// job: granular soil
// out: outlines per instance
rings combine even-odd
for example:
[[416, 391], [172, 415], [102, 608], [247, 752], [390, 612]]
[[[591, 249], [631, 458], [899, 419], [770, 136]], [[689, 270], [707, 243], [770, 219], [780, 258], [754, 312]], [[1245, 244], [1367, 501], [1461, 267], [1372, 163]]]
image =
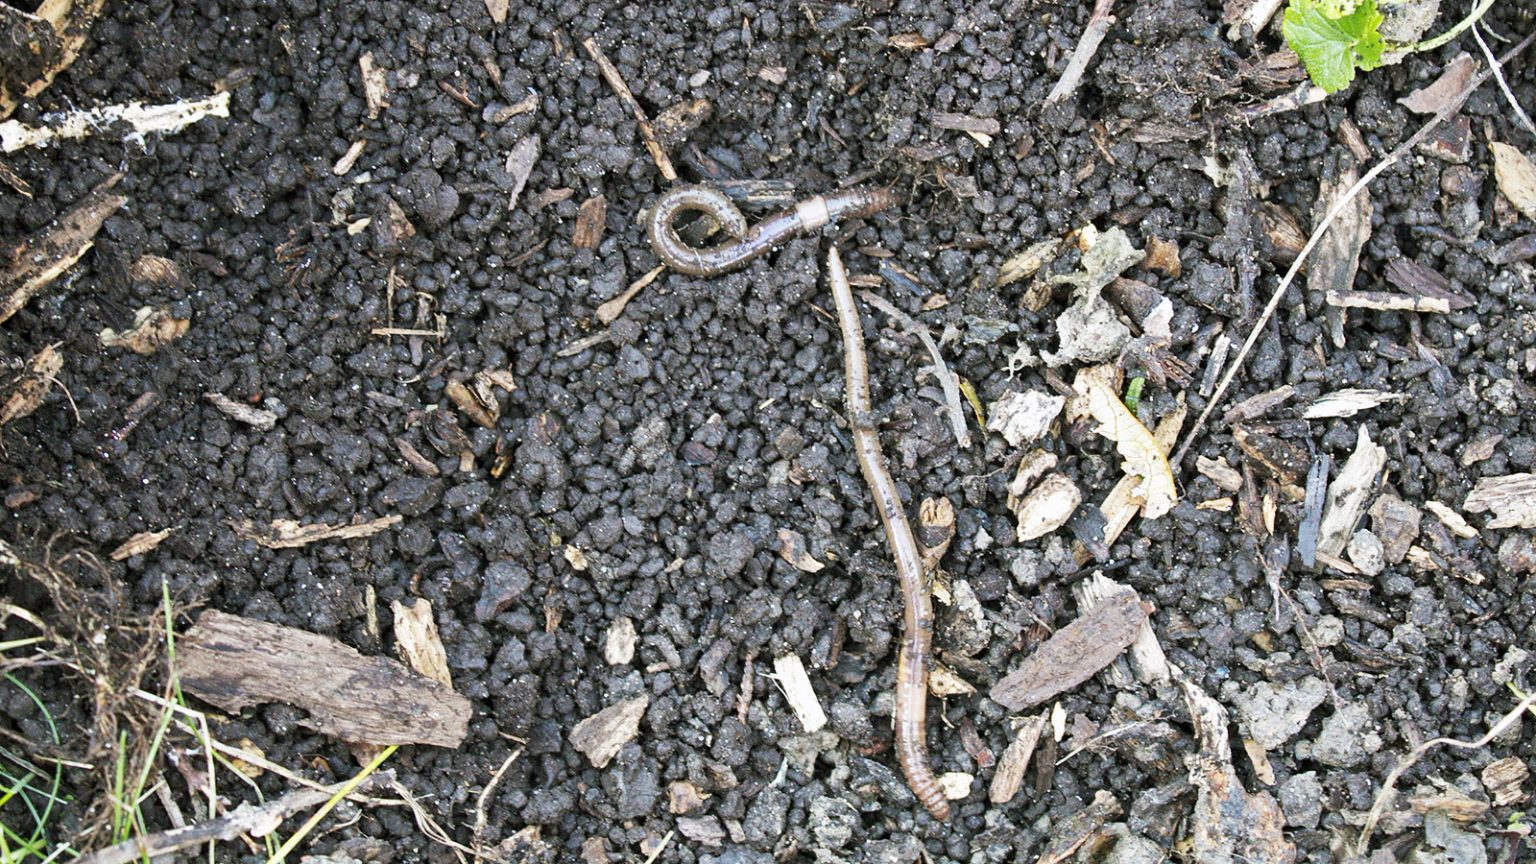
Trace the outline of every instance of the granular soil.
[[[1029, 861], [1102, 789], [1117, 796], [1130, 832], [1171, 853], [1193, 804], [1183, 760], [1196, 746], [1177, 690], [1095, 678], [1060, 698], [1073, 735], [1036, 759], [1060, 758], [1099, 729], [1140, 719], [1159, 733], [1097, 740], [1001, 806], [986, 800], [994, 761], [1014, 735], [1005, 710], [981, 694], [931, 700], [929, 741], [936, 770], [976, 776], [947, 825], [924, 814], [894, 766], [889, 718], [901, 613], [895, 577], [843, 417], [841, 343], [820, 269], [834, 239], [857, 275], [893, 265], [910, 276], [878, 290], [945, 340], [946, 361], [987, 406], [1010, 389], [1050, 389], [1040, 367], [1008, 372], [1018, 345], [1052, 351], [1065, 294], [1037, 313], [1020, 309], [1029, 280], [994, 288], [1001, 263], [1028, 246], [1090, 224], [1178, 242], [1183, 275], [1132, 270], [1174, 303], [1172, 352], [1195, 366], [1193, 383], [1146, 388], [1143, 419], [1206, 406], [1199, 381], [1216, 324], [1240, 342], [1287, 263], [1267, 245], [1252, 201], [1212, 182], [1210, 165], [1250, 164], [1256, 190], [1309, 223], [1321, 177], [1346, 156], [1346, 122], [1378, 159], [1421, 123], [1395, 100], [1431, 80], [1471, 38], [1368, 74], [1322, 103], [1245, 122], [1232, 112], [1296, 86], [1264, 78], [1275, 35], [1226, 40], [1217, 2], [1125, 1], [1076, 95], [1043, 105], [1088, 17], [1088, 6], [998, 0], [780, 4], [515, 3], [499, 26], [480, 1], [194, 0], [111, 4], [75, 65], [15, 116], [31, 123], [52, 109], [232, 94], [230, 115], [140, 142], [109, 134], [5, 157], [34, 197], [0, 191], [0, 237], [36, 232], [114, 171], [130, 203], [110, 218], [84, 261], [0, 329], [0, 355], [18, 361], [58, 342], [66, 390], [0, 432], [7, 501], [0, 537], [17, 548], [108, 551], [135, 533], [176, 527], [158, 549], [106, 566], [127, 609], [152, 614], [165, 583], [178, 601], [332, 635], [367, 654], [390, 654], [389, 602], [418, 595], [432, 602], [455, 686], [475, 707], [460, 749], [405, 748], [390, 765], [452, 836], [466, 843], [478, 793], [512, 750], [523, 748], [486, 803], [486, 834], [520, 860], [643, 860], [676, 825], [668, 787], [691, 782], [712, 837], [671, 836], [656, 861]], [[1445, 537], [1439, 570], [1396, 564], [1351, 584], [1292, 555], [1303, 505], [1284, 499], [1263, 541], [1200, 502], [1227, 494], [1193, 469], [1197, 455], [1245, 464], [1227, 423], [1212, 422], [1178, 472], [1183, 499], [1164, 519], [1138, 522], [1087, 569], [1072, 559], [1069, 532], [1020, 544], [1006, 502], [1014, 449], [975, 428], [970, 449], [957, 448], [920, 342], [866, 309], [874, 393], [886, 449], [909, 503], [946, 495], [958, 517], [944, 571], [975, 598], [983, 619], [941, 605], [935, 646], [981, 693], [1078, 611], [1069, 588], [1098, 565], [1154, 603], [1153, 626], [1171, 660], [1233, 711], [1235, 763], [1247, 788], [1277, 790], [1301, 858], [1329, 860], [1404, 751], [1437, 734], [1475, 739], [1514, 704], [1505, 684], [1528, 686], [1535, 608], [1527, 530]], [[1460, 504], [1478, 478], [1536, 470], [1536, 293], [1528, 263], [1492, 264], [1494, 251], [1536, 229], [1497, 197], [1487, 140], [1536, 147], [1492, 82], [1468, 99], [1473, 155], [1465, 166], [1415, 152], [1372, 184], [1373, 217], [1356, 287], [1379, 291], [1385, 264], [1405, 257], [1440, 273], [1475, 304], [1445, 315], [1351, 310], [1336, 348], [1319, 293], [1292, 286], [1227, 402], [1291, 384], [1297, 395], [1265, 419], [1290, 446], [1345, 461], [1362, 423], [1387, 450], [1387, 488], [1408, 502]], [[640, 217], [666, 187], [629, 114], [579, 44], [595, 37], [651, 116], [688, 99], [709, 99], [713, 111], [666, 143], [684, 180], [787, 180], [800, 198], [860, 177], [904, 193], [901, 208], [806, 238], [717, 279], [663, 274], [587, 349], [560, 351], [603, 330], [595, 310], [657, 264]], [[215, 733], [327, 782], [356, 772], [347, 747], [304, 728], [297, 710], [272, 704], [217, 723]], [[309, 849], [380, 862], [452, 859], [401, 809], [359, 807]], [[231, 520], [344, 523], [392, 513], [404, 520], [371, 538], [274, 551], [236, 535]], [[650, 696], [639, 734], [599, 771], [567, 740], [574, 722], [642, 691]], [[1436, 750], [1408, 774], [1403, 789], [1438, 780], [1486, 800], [1476, 776], [1493, 759], [1534, 755], [1529, 737], [1513, 733], [1480, 750]], [[1070, 425], [1044, 442], [1092, 502], [1122, 473], [1113, 447]], [[144, 306], [167, 306], [190, 330], [148, 357], [101, 347], [97, 334]], [[806, 735], [765, 671], [791, 651], [808, 667], [832, 734]], [[491, 368], [513, 374], [493, 430], [454, 413], [444, 385]], [[90, 728], [92, 703], [66, 676], [24, 670], [65, 730]], [[1408, 394], [1354, 418], [1304, 421], [1300, 408], [1343, 386]], [[1286, 714], [1262, 777], [1237, 743], [1277, 710]], [[1520, 835], [1499, 832], [1517, 806], [1497, 806], [1480, 823], [1489, 853], [1513, 861]], [[204, 398], [213, 391], [276, 413], [269, 432], [234, 421]], [[608, 209], [594, 249], [571, 242], [579, 204], [600, 193]], [[1534, 26], [1529, 5], [1501, 1], [1488, 15], [1489, 32], [1522, 36]], [[388, 104], [372, 116], [357, 68], [365, 52], [388, 74]], [[507, 153], [536, 134], [539, 155], [514, 207]], [[779, 529], [800, 531], [822, 571], [802, 572], [776, 553]], [[605, 634], [623, 616], [639, 633], [631, 663], [605, 662]], [[183, 287], [134, 277], [142, 255], [169, 257], [186, 273]], [[987, 141], [935, 125], [936, 111], [997, 120]], [[1505, 70], [1516, 99], [1536, 109], [1536, 70], [1522, 57]], [[11, 692], [6, 725], [41, 741], [29, 703]], [[112, 448], [128, 405], [152, 390], [160, 402]], [[1383, 842], [1403, 854], [1424, 836], [1411, 812]], [[46, 605], [35, 585], [7, 572], [6, 594], [31, 609]], [[1464, 465], [1463, 448], [1502, 435], [1488, 459]], [[357, 139], [368, 143], [344, 177], [331, 169]], [[437, 330], [443, 338], [374, 335], [382, 327]], [[1295, 605], [1276, 610], [1266, 561]], [[435, 477], [403, 458], [397, 438], [426, 456]], [[1124, 839], [1110, 853], [1130, 861], [1146, 843]], [[472, 464], [442, 443], [465, 435]], [[59, 841], [84, 817], [65, 807]]]

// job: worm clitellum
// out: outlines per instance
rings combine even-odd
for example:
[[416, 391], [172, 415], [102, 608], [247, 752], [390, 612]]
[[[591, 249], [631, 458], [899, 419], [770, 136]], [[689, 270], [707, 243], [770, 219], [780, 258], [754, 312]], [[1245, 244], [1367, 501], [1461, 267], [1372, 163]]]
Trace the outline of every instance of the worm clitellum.
[[897, 756], [911, 790], [936, 819], [947, 820], [950, 806], [929, 764], [926, 736], [927, 677], [934, 618], [929, 591], [923, 572], [922, 559], [894, 481], [887, 468], [872, 415], [862, 328], [849, 281], [835, 245], [828, 255], [828, 274], [844, 344], [846, 406], [858, 460], [865, 479], [872, 492], [897, 569], [904, 602], [904, 631], [899, 655], [893, 726]]
[[[647, 231], [653, 248], [664, 263], [678, 272], [694, 276], [713, 276], [735, 269], [800, 235], [842, 219], [866, 217], [899, 203], [898, 195], [889, 189], [876, 187], [857, 187], [826, 196], [815, 196], [800, 202], [790, 209], [769, 217], [749, 228], [745, 218], [731, 200], [719, 191], [704, 186], [689, 186], [675, 189], [664, 195], [652, 208], [647, 217]], [[690, 246], [678, 236], [673, 222], [684, 212], [703, 213], [715, 220], [732, 239], [712, 247], [700, 248]]]

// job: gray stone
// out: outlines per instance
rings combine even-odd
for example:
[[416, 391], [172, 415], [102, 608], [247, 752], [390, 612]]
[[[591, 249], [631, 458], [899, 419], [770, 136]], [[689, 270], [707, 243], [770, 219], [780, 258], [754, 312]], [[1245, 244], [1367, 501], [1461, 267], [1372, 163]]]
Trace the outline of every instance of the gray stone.
[[1381, 748], [1383, 741], [1373, 728], [1374, 724], [1365, 705], [1358, 703], [1351, 703], [1343, 706], [1325, 721], [1320, 734], [1310, 744], [1309, 752], [1310, 757], [1326, 765], [1342, 768], [1349, 768], [1361, 764], [1368, 756]]
[[1288, 827], [1314, 829], [1320, 820], [1322, 809], [1321, 800], [1322, 788], [1315, 771], [1292, 776], [1279, 786], [1277, 791], [1280, 804], [1285, 815], [1285, 822]]
[[823, 796], [811, 801], [809, 822], [812, 833], [823, 847], [830, 849], [838, 849], [848, 846], [860, 821], [859, 814], [851, 804], [840, 799]]
[[1479, 837], [1458, 827], [1444, 810], [1432, 810], [1424, 816], [1424, 841], [1409, 855], [1409, 864], [1487, 864], [1488, 858], [1486, 848]]
[[1143, 836], [1128, 833], [1117, 841], [1101, 860], [1101, 864], [1161, 864], [1167, 857], [1161, 845]]
[[1293, 681], [1276, 683], [1260, 682], [1247, 690], [1238, 700], [1237, 708], [1247, 735], [1266, 750], [1273, 750], [1283, 745], [1301, 730], [1313, 710], [1327, 698], [1327, 686], [1320, 678], [1306, 677]]

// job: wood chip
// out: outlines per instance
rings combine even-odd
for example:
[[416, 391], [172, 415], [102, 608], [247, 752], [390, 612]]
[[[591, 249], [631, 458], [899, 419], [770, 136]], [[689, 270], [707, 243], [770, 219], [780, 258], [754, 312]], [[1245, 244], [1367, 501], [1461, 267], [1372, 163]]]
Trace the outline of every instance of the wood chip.
[[1475, 306], [1475, 300], [1454, 290], [1451, 281], [1439, 272], [1406, 257], [1398, 257], [1389, 261], [1384, 269], [1383, 274], [1394, 287], [1412, 297], [1443, 300], [1447, 308], [1454, 311]]
[[924, 574], [936, 573], [940, 562], [956, 535], [957, 526], [955, 508], [947, 497], [925, 497], [919, 505], [918, 518], [915, 534], [922, 552]]
[[1106, 666], [1135, 641], [1148, 614], [1132, 591], [1124, 591], [1095, 606], [1055, 633], [1016, 669], [1005, 676], [991, 689], [991, 698], [1011, 711], [1018, 711], [1043, 702], [1082, 683]]
[[1236, 492], [1242, 488], [1243, 481], [1241, 473], [1229, 465], [1224, 458], [1211, 459], [1203, 456], [1199, 456], [1196, 463], [1197, 471], [1213, 481], [1218, 487], [1228, 492]]
[[1198, 754], [1190, 759], [1190, 780], [1197, 790], [1197, 799], [1191, 819], [1191, 845], [1192, 861], [1241, 861], [1250, 864], [1292, 864], [1296, 856], [1296, 847], [1284, 837], [1285, 816], [1277, 801], [1267, 792], [1247, 793], [1233, 766], [1228, 736], [1228, 716], [1226, 710], [1194, 683], [1181, 676], [1178, 680], [1195, 727]]
[[793, 653], [775, 658], [774, 665], [777, 679], [784, 691], [786, 698], [805, 732], [815, 732], [827, 725], [827, 718], [821, 706], [800, 658]]
[[813, 573], [820, 572], [826, 565], [815, 559], [809, 552], [803, 535], [791, 529], [782, 528], [777, 531], [776, 549], [782, 559], [803, 572]]
[[127, 197], [109, 192], [122, 177], [118, 173], [100, 184], [67, 212], [33, 235], [13, 245], [0, 245], [0, 323], [8, 320], [44, 288], [69, 269], [91, 248], [94, 238], [107, 218], [128, 201]]
[[1226, 425], [1253, 420], [1263, 416], [1270, 410], [1287, 402], [1294, 394], [1294, 387], [1288, 384], [1243, 400], [1230, 408], [1222, 415], [1222, 423]]
[[[1310, 292], [1327, 296], [1341, 296], [1351, 291], [1358, 271], [1361, 251], [1371, 234], [1372, 205], [1369, 190], [1363, 188], [1347, 201], [1314, 249], [1307, 273], [1307, 287]], [[1320, 224], [1333, 207], [1353, 188], [1360, 176], [1357, 168], [1351, 163], [1332, 172], [1326, 171], [1313, 212], [1313, 225]], [[1337, 347], [1343, 348], [1342, 312], [1333, 312], [1328, 319], [1330, 336]]]
[[1490, 529], [1515, 527], [1522, 528], [1536, 528], [1536, 473], [1519, 473], [1496, 477], [1484, 478], [1478, 482], [1463, 504], [1463, 510], [1474, 513], [1491, 512], [1495, 517], [1485, 525]]
[[929, 674], [928, 683], [929, 694], [942, 698], [971, 695], [976, 692], [975, 686], [948, 667], [941, 663], [935, 662]]
[[334, 176], [344, 176], [350, 172], [366, 147], [367, 139], [359, 139], [354, 141], [343, 155], [333, 166], [331, 170]]
[[527, 135], [522, 138], [512, 147], [505, 164], [505, 169], [512, 180], [507, 207], [508, 211], [514, 210], [529, 178], [533, 168], [539, 157], [541, 149], [541, 138], [537, 135]]
[[643, 693], [638, 696], [616, 703], [577, 723], [569, 735], [570, 742], [578, 751], [584, 754], [595, 768], [603, 768], [616, 756], [623, 745], [631, 740], [638, 734], [640, 722], [649, 703], [649, 694]]
[[389, 106], [389, 89], [387, 83], [386, 72], [375, 64], [373, 54], [370, 50], [359, 57], [359, 66], [369, 119], [376, 119], [382, 110]]
[[628, 664], [633, 660], [637, 639], [637, 633], [633, 620], [627, 616], [620, 616], [611, 623], [606, 633], [604, 648], [604, 657], [607, 664], [616, 666]]
[[493, 22], [498, 25], [505, 23], [509, 10], [510, 0], [485, 0], [485, 5], [488, 13]]
[[274, 428], [279, 418], [274, 412], [231, 399], [222, 393], [212, 392], [204, 394], [205, 399], [221, 412], [240, 422], [246, 423], [261, 431], [267, 431]]
[[1031, 758], [1049, 717], [1049, 712], [1043, 712], [1031, 718], [1024, 720], [1015, 737], [1009, 744], [999, 759], [995, 773], [989, 787], [989, 800], [994, 804], [1005, 804], [1013, 800], [1021, 786]]
[[653, 282], [666, 270], [666, 264], [661, 264], [649, 271], [634, 282], [619, 295], [607, 301], [597, 308], [595, 315], [599, 322], [607, 326], [621, 316], [628, 303], [642, 290]]
[[444, 684], [422, 677], [389, 658], [365, 656], [337, 640], [304, 631], [209, 610], [178, 642], [177, 658], [184, 690], [231, 713], [254, 705], [281, 701], [307, 713], [300, 724], [346, 742], [376, 745], [417, 743], [456, 748], [466, 736], [471, 704]]
[[1471, 798], [1453, 786], [1445, 792], [1438, 795], [1412, 797], [1407, 800], [1414, 813], [1427, 814], [1433, 811], [1443, 812], [1453, 820], [1462, 824], [1467, 825], [1479, 822], [1486, 816], [1491, 808], [1488, 802]]
[[401, 522], [403, 518], [397, 514], [346, 525], [333, 525], [322, 523], [302, 524], [296, 521], [283, 519], [273, 520], [270, 527], [266, 529], [249, 519], [233, 519], [229, 524], [241, 539], [253, 541], [264, 547], [276, 549], [302, 547], [316, 542], [362, 538], [371, 536]]
[[63, 366], [63, 358], [53, 345], [45, 347], [29, 361], [25, 369], [11, 382], [0, 405], [0, 426], [30, 415], [44, 402]]
[[1530, 772], [1524, 760], [1518, 757], [1511, 756], [1494, 761], [1484, 768], [1480, 776], [1485, 788], [1493, 799], [1494, 806], [1503, 807], [1523, 801], [1527, 796], [1522, 787]]
[[500, 413], [500, 403], [494, 399], [487, 403], [482, 401], [471, 388], [461, 381], [450, 379], [445, 383], [444, 392], [455, 406], [475, 423], [487, 429], [495, 430]]
[[686, 815], [701, 809], [705, 804], [708, 798], [713, 797], [708, 793], [702, 792], [692, 782], [685, 780], [672, 781], [668, 786], [668, 810], [675, 815]]
[[1240, 426], [1233, 429], [1234, 440], [1245, 456], [1255, 464], [1265, 469], [1282, 483], [1294, 484], [1307, 474], [1312, 462], [1306, 449], [1267, 433]]
[[933, 112], [930, 116], [930, 120], [936, 128], [941, 129], [983, 134], [993, 136], [1000, 134], [1001, 128], [1000, 122], [994, 118], [984, 118], [966, 114], [942, 112]]
[[1386, 449], [1373, 443], [1366, 427], [1362, 425], [1358, 431], [1356, 449], [1343, 466], [1334, 481], [1329, 485], [1327, 502], [1323, 515], [1317, 548], [1320, 553], [1335, 557], [1341, 555], [1354, 531], [1368, 496], [1375, 491], [1375, 484], [1386, 461]]
[[1081, 860], [1090, 861], [1098, 859], [1103, 847], [1112, 837], [1105, 829], [1107, 824], [1121, 814], [1123, 808], [1113, 794], [1102, 789], [1095, 792], [1094, 800], [1087, 806], [1053, 824], [1037, 864], [1059, 864], [1080, 854]]
[[144, 554], [154, 549], [175, 531], [175, 527], [154, 532], [142, 532], [134, 535], [113, 550], [109, 556], [112, 561], [122, 561], [135, 556]]
[[1497, 450], [1499, 444], [1503, 442], [1505, 436], [1497, 432], [1477, 439], [1466, 446], [1463, 451], [1460, 461], [1465, 468], [1491, 458]]
[[1400, 104], [1415, 114], [1437, 114], [1454, 101], [1458, 99], [1477, 70], [1478, 63], [1469, 53], [1462, 52], [1448, 63], [1436, 80], [1396, 100]]
[[133, 325], [121, 334], [110, 328], [103, 329], [99, 335], [100, 342], [105, 348], [123, 347], [142, 355], [150, 355], [186, 333], [191, 320], [174, 318], [168, 308], [145, 307], [136, 310]]
[[692, 842], [708, 848], [717, 848], [724, 845], [726, 834], [717, 817], [710, 815], [699, 817], [680, 817], [677, 821], [677, 830], [685, 838]]
[[447, 687], [453, 687], [445, 649], [441, 641], [435, 622], [431, 602], [423, 598], [415, 598], [409, 601], [396, 600], [391, 603], [397, 649], [403, 659], [416, 672]]
[[1436, 500], [1431, 499], [1425, 502], [1424, 509], [1435, 515], [1440, 522], [1452, 533], [1464, 539], [1472, 539], [1479, 536], [1479, 531], [1468, 523], [1461, 515], [1448, 506]]
[[595, 249], [600, 243], [604, 234], [607, 211], [607, 198], [600, 194], [587, 199], [580, 205], [576, 219], [572, 242], [573, 247], [580, 249]]
[[1451, 311], [1451, 303], [1444, 298], [1400, 295], [1382, 292], [1354, 291], [1329, 291], [1324, 298], [1329, 305], [1340, 308], [1363, 308], [1382, 311], [1409, 311], [1445, 314]]
[[207, 117], [229, 117], [230, 92], [222, 92], [204, 99], [153, 105], [134, 102], [85, 110], [75, 110], [56, 115], [49, 115], [49, 125], [36, 127], [27, 126], [13, 120], [0, 123], [0, 153], [8, 153], [29, 147], [45, 147], [63, 140], [82, 139], [122, 123], [129, 128], [128, 136], [165, 135], [175, 134], [191, 124]]
[[903, 50], [914, 51], [929, 47], [929, 42], [918, 32], [905, 32], [891, 36], [886, 40], [889, 46]]
[[33, 197], [31, 186], [6, 163], [0, 160], [0, 181], [3, 181], [19, 194], [29, 199]]
[[1408, 399], [1408, 394], [1370, 389], [1347, 388], [1320, 396], [1306, 410], [1303, 415], [1304, 419], [1318, 419], [1351, 417], [1363, 410], [1367, 410], [1387, 402], [1400, 402]]
[[1500, 191], [1526, 219], [1536, 221], [1536, 165], [1518, 149], [1500, 142], [1489, 142], [1494, 157], [1496, 182]]

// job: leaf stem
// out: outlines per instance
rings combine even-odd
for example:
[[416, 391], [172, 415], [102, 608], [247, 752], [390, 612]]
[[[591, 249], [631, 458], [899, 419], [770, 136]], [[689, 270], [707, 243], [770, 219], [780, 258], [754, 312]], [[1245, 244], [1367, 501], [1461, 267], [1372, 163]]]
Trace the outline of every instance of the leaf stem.
[[1393, 52], [1414, 53], [1432, 50], [1446, 44], [1466, 29], [1479, 21], [1497, 0], [1481, 0], [1478, 6], [1465, 18], [1444, 33], [1426, 40], [1409, 44], [1391, 44], [1388, 50]]

